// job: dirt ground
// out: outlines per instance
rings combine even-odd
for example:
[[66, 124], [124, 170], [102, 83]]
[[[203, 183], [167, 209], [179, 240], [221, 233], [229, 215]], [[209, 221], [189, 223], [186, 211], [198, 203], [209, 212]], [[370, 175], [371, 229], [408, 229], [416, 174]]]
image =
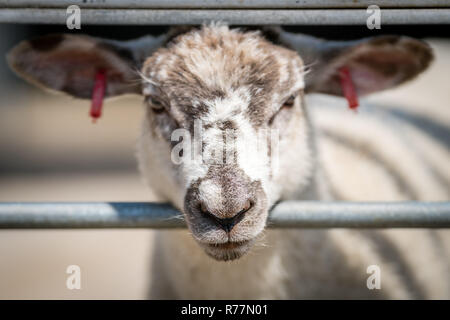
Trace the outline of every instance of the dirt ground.
[[[135, 168], [134, 153], [135, 140], [139, 131], [139, 120], [143, 112], [139, 97], [128, 97], [108, 102], [105, 107], [104, 117], [94, 126], [87, 116], [89, 103], [35, 91], [29, 86], [24, 90], [0, 101], [0, 201], [152, 201], [153, 195], [140, 180]], [[144, 230], [36, 231], [2, 231], [0, 233], [0, 299], [144, 299], [149, 281], [152, 232]], [[450, 93], [448, 79], [450, 72], [450, 43], [442, 40], [432, 40], [436, 55], [436, 63], [415, 82], [368, 99], [373, 102], [405, 108], [433, 119], [450, 128]], [[81, 290], [67, 290], [66, 285], [66, 267], [74, 264], [81, 267]]]

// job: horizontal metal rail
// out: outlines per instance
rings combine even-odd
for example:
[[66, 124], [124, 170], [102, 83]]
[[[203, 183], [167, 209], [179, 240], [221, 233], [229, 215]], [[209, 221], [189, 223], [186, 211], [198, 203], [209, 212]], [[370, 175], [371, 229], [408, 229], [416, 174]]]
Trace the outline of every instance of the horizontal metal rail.
[[[450, 228], [450, 202], [401, 202], [379, 203], [331, 202], [309, 202], [287, 201], [278, 204], [271, 210], [268, 222], [268, 227], [279, 228]], [[0, 203], [0, 229], [69, 229], [102, 228], [181, 228], [186, 226], [182, 214], [168, 204], [152, 203]]]
[[203, 9], [212, 8], [216, 9], [231, 8], [333, 8], [366, 8], [367, 6], [375, 4], [381, 7], [394, 8], [400, 8], [405, 7], [409, 8], [434, 7], [450, 7], [450, 1], [446, 0], [363, 0], [356, 1], [352, 0], [253, 0], [150, 0], [0, 0], [0, 6], [9, 7], [38, 7], [45, 8], [66, 7], [70, 5], [78, 5], [83, 8], [127, 8], [131, 9], [154, 8], [194, 8]]
[[[272, 9], [221, 9], [217, 10], [205, 9], [92, 9], [81, 9], [81, 24], [120, 25], [164, 25], [197, 24], [213, 21], [222, 21], [232, 24], [259, 25], [360, 25], [365, 26], [369, 15], [365, 9], [282, 9], [278, 10]], [[381, 9], [381, 25], [418, 24], [450, 24], [450, 8], [445, 8], [415, 9]], [[65, 8], [56, 9], [42, 8], [0, 8], [0, 23], [66, 24], [67, 14]]]

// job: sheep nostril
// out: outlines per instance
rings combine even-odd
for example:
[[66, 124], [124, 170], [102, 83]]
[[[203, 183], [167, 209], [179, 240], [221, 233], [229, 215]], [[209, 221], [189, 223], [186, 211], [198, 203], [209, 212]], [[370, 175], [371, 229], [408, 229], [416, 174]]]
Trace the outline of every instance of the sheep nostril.
[[209, 214], [209, 212], [204, 202], [201, 202], [200, 207], [200, 211], [204, 214]]
[[243, 208], [240, 212], [237, 213], [240, 214], [247, 212], [253, 205], [253, 202], [251, 200], [247, 200]]
[[247, 200], [241, 210], [236, 213], [232, 216], [227, 218], [222, 218], [211, 213], [208, 209], [205, 203], [200, 203], [200, 212], [207, 218], [211, 220], [220, 227], [227, 232], [230, 232], [236, 224], [238, 224], [244, 217], [246, 212], [252, 208], [254, 204], [252, 200]]

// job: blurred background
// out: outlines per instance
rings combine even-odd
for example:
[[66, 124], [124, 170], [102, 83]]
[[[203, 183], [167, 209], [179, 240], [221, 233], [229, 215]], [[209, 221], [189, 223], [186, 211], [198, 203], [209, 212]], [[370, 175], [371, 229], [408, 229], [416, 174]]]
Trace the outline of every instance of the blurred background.
[[[65, 96], [48, 94], [29, 85], [14, 75], [9, 69], [4, 58], [7, 51], [20, 41], [39, 35], [58, 32], [82, 33], [118, 39], [128, 39], [151, 33], [156, 34], [165, 31], [166, 27], [100, 26], [82, 26], [82, 30], [71, 31], [61, 26], [0, 24], [0, 147], [0, 201], [153, 201], [153, 194], [140, 179], [136, 169], [135, 146], [143, 110], [140, 96], [128, 96], [109, 101], [105, 104], [102, 118], [94, 125], [89, 118], [89, 101], [76, 100]], [[0, 230], [0, 299], [81, 299], [136, 299], [145, 298], [149, 281], [152, 232], [143, 230], [105, 230], [75, 231], [70, 230], [34, 231], [16, 231]], [[364, 27], [289, 27], [289, 31], [298, 31], [332, 39], [352, 39], [379, 34], [404, 34], [426, 39], [435, 51], [436, 59], [432, 67], [416, 80], [400, 88], [388, 91], [367, 99], [377, 104], [406, 110], [431, 120], [445, 128], [450, 128], [450, 35], [447, 28], [438, 26], [383, 26], [381, 30], [369, 30]], [[82, 290], [70, 290], [66, 289], [66, 267], [73, 264], [81, 267]], [[450, 142], [447, 138], [447, 149]]]

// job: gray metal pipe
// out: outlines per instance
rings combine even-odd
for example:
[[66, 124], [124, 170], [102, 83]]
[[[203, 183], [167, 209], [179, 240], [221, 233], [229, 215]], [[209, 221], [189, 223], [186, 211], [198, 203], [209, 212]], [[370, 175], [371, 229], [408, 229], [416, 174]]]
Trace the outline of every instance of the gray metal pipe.
[[[285, 201], [275, 206], [271, 211], [267, 226], [274, 228], [450, 228], [450, 202], [401, 202], [379, 203], [329, 202], [313, 202]], [[102, 228], [178, 228], [186, 227], [182, 214], [168, 204], [152, 203], [0, 203], [0, 229], [69, 229]]]
[[[200, 24], [211, 21], [222, 21], [232, 24], [259, 25], [359, 25], [365, 26], [368, 15], [365, 9], [310, 9], [302, 10], [296, 9], [284, 10], [275, 10], [253, 9], [243, 10], [239, 9], [219, 10], [163, 9], [81, 9], [81, 24], [120, 25], [163, 25]], [[402, 24], [450, 24], [450, 9], [381, 9], [381, 25]], [[0, 23], [32, 23], [61, 24], [65, 25], [67, 16], [65, 8], [57, 9], [25, 8], [0, 8]]]
[[82, 8], [126, 8], [131, 9], [148, 8], [158, 8], [173, 9], [180, 8], [217, 9], [242, 8], [291, 8], [366, 8], [370, 5], [377, 4], [379, 7], [394, 8], [446, 7], [450, 7], [450, 1], [446, 0], [361, 0], [357, 1], [353, 0], [271, 0], [214, 0], [216, 1], [207, 0], [105, 0], [89, 1], [83, 0], [0, 0], [0, 6], [7, 7], [23, 7], [60, 8], [72, 5], [78, 5]]

